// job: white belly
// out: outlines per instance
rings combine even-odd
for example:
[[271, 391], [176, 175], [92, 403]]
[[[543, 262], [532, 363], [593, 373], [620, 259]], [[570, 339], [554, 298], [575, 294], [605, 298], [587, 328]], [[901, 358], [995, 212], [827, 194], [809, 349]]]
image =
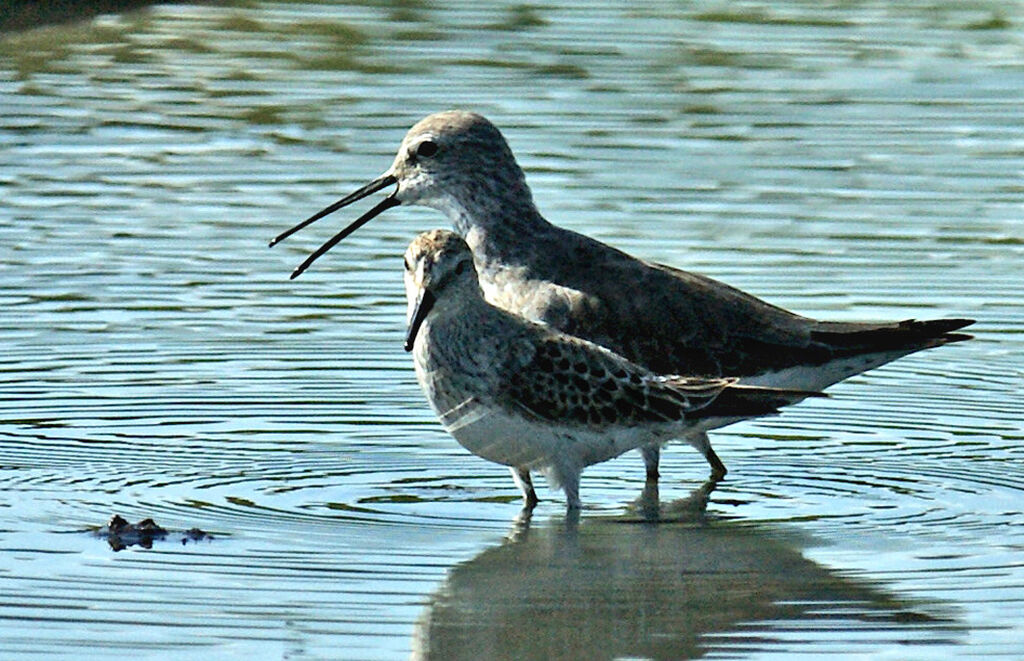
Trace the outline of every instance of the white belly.
[[604, 461], [651, 442], [668, 440], [672, 435], [672, 429], [666, 425], [664, 429], [640, 428], [612, 428], [599, 431], [584, 427], [540, 423], [483, 406], [469, 400], [445, 412], [437, 411], [443, 426], [464, 447], [475, 455], [500, 464], [531, 469], [568, 468], [579, 470], [587, 466]]

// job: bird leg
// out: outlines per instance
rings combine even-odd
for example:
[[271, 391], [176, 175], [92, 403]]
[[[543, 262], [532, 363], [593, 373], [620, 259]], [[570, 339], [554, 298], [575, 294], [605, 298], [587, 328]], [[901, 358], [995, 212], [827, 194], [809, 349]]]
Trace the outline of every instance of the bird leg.
[[539, 500], [536, 494], [528, 468], [510, 467], [510, 469], [514, 482], [521, 491], [524, 499], [524, 509], [531, 510], [538, 504]]
[[649, 444], [640, 448], [644, 461], [646, 469], [646, 477], [648, 481], [652, 480], [657, 481], [660, 476], [659, 470], [660, 452], [660, 444], [656, 443]]
[[717, 482], [724, 478], [727, 472], [727, 468], [712, 448], [708, 436], [706, 432], [700, 432], [687, 438], [687, 439], [694, 448], [701, 452], [711, 467], [710, 480]]

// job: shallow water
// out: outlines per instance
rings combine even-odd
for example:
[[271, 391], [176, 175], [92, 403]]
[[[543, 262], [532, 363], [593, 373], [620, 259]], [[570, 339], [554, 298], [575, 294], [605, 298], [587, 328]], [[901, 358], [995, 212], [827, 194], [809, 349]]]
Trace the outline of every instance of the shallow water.
[[[798, 654], [901, 658], [1024, 655], [1024, 398], [1022, 394], [1024, 213], [1024, 13], [1018, 3], [778, 3], [704, 8], [681, 3], [503, 6], [475, 2], [359, 4], [245, 2], [234, 6], [173, 6], [0, 37], [0, 657], [258, 658], [789, 658]], [[641, 524], [642, 461], [633, 453], [584, 474], [580, 522], [566, 521], [560, 494], [548, 494], [529, 522], [518, 520], [518, 496], [505, 470], [469, 456], [439, 429], [421, 396], [402, 346], [404, 314], [399, 255], [416, 232], [447, 223], [433, 211], [400, 208], [371, 223], [293, 282], [289, 270], [357, 210], [348, 210], [268, 251], [266, 240], [385, 169], [408, 125], [429, 112], [453, 106], [479, 109], [504, 130], [547, 217], [650, 259], [701, 271], [807, 315], [837, 319], [971, 316], [977, 340], [910, 357], [832, 388], [828, 401], [806, 402], [776, 418], [734, 425], [712, 438], [731, 473], [714, 492], [700, 492], [707, 465], [693, 450], [677, 445], [664, 454], [660, 503], [669, 524]], [[116, 513], [134, 522], [150, 516], [173, 533], [164, 541], [115, 553], [92, 531]], [[182, 531], [196, 526], [214, 539], [181, 544]]]

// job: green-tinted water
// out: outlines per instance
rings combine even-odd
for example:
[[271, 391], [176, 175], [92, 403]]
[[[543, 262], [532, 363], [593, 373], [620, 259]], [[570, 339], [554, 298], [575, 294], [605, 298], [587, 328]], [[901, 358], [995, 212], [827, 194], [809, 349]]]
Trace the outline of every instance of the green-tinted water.
[[[0, 36], [0, 519], [0, 657], [407, 658], [411, 652], [442, 658], [776, 657], [804, 654], [901, 658], [1023, 654], [1024, 377], [1024, 220], [1024, 11], [1017, 2], [556, 4], [247, 2], [234, 5], [177, 6]], [[405, 317], [399, 257], [416, 232], [448, 223], [431, 211], [399, 208], [364, 228], [292, 283], [290, 269], [360, 209], [342, 213], [268, 251], [268, 239], [387, 168], [404, 130], [423, 115], [451, 106], [478, 109], [507, 134], [546, 217], [643, 257], [703, 272], [805, 314], [834, 319], [977, 317], [976, 341], [917, 355], [835, 387], [829, 401], [804, 403], [777, 418], [736, 425], [715, 434], [715, 446], [732, 471], [695, 522], [651, 527], [625, 522], [643, 485], [642, 461], [633, 453], [584, 473], [582, 522], [567, 525], [560, 496], [549, 496], [525, 526], [506, 470], [469, 456], [441, 431], [422, 399], [402, 344]], [[216, 539], [114, 553], [88, 531], [115, 513], [181, 530], [198, 525]], [[662, 502], [685, 499], [707, 473], [703, 458], [679, 445], [663, 455]]]

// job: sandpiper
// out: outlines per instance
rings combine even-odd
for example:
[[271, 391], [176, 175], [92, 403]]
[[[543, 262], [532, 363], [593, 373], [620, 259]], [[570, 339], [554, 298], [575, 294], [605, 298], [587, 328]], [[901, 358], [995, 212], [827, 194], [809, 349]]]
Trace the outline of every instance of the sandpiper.
[[[378, 178], [275, 238], [274, 244], [329, 213], [392, 185], [396, 190], [312, 253], [292, 274], [293, 279], [325, 252], [384, 210], [401, 204], [429, 206], [445, 213], [470, 246], [486, 299], [495, 305], [605, 347], [657, 373], [739, 377], [746, 384], [817, 391], [842, 380], [917, 351], [971, 338], [954, 331], [973, 323], [970, 319], [907, 320], [893, 323], [857, 323], [820, 321], [792, 313], [708, 277], [641, 260], [590, 238], [548, 223], [536, 209], [524, 175], [500, 131], [483, 116], [461, 110], [428, 115], [409, 130], [391, 167]], [[727, 471], [701, 430], [694, 444], [703, 448], [715, 479]], [[659, 445], [642, 448], [649, 479], [658, 477]]]
[[616, 457], [628, 450], [681, 437], [700, 439], [703, 431], [752, 417], [776, 413], [780, 407], [819, 393], [738, 385], [738, 379], [660, 376], [600, 346], [525, 319], [486, 302], [474, 266], [473, 254], [463, 238], [448, 230], [434, 230], [417, 236], [405, 254], [405, 283], [408, 302], [408, 331], [405, 348], [413, 353], [418, 380], [445, 429], [474, 455], [509, 466], [529, 508], [537, 503], [529, 471], [540, 470], [565, 491], [569, 509], [579, 508], [579, 478], [584, 467]]

